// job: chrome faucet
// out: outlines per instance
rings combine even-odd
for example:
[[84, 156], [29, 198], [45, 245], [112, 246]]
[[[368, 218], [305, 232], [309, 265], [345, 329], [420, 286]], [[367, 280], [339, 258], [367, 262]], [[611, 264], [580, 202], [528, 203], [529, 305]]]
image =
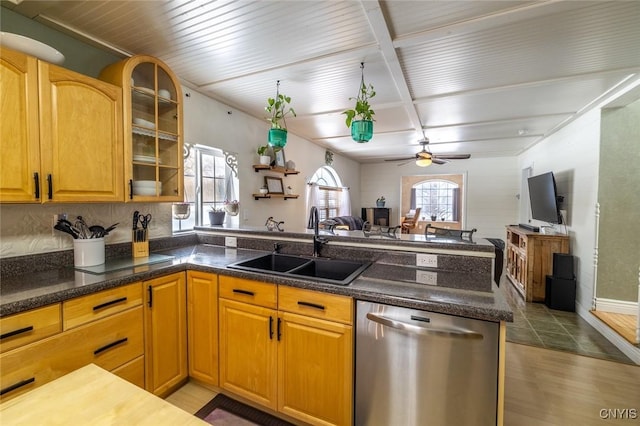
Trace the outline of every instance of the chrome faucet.
[[319, 236], [319, 217], [317, 208], [314, 206], [312, 206], [310, 211], [312, 219], [313, 227], [314, 231], [313, 244], [313, 257], [320, 257], [320, 251], [323, 245], [328, 242], [327, 239]]

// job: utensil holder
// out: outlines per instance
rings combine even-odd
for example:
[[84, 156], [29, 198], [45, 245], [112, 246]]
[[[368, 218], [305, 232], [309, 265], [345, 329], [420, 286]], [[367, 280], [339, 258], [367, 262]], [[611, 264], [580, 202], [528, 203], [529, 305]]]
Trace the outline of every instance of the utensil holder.
[[83, 267], [100, 265], [105, 263], [105, 245], [104, 238], [94, 238], [90, 239], [74, 239], [74, 267]]
[[139, 229], [132, 232], [132, 254], [134, 258], [143, 257], [149, 257], [149, 250], [148, 233], [146, 229]]

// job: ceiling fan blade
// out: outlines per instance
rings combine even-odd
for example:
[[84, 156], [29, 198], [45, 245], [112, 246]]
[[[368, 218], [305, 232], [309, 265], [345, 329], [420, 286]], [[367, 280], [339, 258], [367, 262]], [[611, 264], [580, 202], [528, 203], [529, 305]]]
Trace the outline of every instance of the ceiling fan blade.
[[410, 159], [410, 160], [402, 162], [397, 164], [397, 166], [403, 166], [407, 164], [411, 163], [415, 160], [414, 159]]
[[434, 153], [433, 158], [446, 159], [468, 159], [472, 156], [469, 154], [435, 154]]
[[432, 163], [436, 164], [441, 165], [449, 163], [449, 161], [441, 159], [442, 158], [432, 158]]
[[394, 162], [395, 161], [401, 161], [414, 160], [415, 158], [415, 156], [412, 156], [410, 157], [395, 158], [391, 159], [384, 159], [384, 161]]

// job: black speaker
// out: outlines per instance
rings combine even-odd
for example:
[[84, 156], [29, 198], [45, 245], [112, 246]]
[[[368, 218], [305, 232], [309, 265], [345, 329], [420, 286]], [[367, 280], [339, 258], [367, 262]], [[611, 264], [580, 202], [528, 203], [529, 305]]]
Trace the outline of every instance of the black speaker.
[[576, 279], [563, 279], [546, 275], [545, 296], [545, 305], [551, 309], [575, 312], [576, 286]]
[[553, 253], [553, 278], [569, 279], [573, 279], [575, 275], [574, 272], [574, 256], [567, 254], [557, 253]]

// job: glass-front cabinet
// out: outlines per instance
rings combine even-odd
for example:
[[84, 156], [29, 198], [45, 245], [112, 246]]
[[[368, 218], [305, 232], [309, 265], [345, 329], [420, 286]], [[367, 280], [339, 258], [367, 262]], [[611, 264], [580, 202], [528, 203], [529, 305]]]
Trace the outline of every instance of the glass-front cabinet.
[[120, 85], [123, 89], [124, 130], [125, 136], [125, 179], [127, 200], [147, 202], [152, 201], [183, 201], [183, 134], [182, 95], [178, 80], [166, 64], [154, 57], [143, 55], [137, 55], [106, 67], [100, 74], [101, 79]]

